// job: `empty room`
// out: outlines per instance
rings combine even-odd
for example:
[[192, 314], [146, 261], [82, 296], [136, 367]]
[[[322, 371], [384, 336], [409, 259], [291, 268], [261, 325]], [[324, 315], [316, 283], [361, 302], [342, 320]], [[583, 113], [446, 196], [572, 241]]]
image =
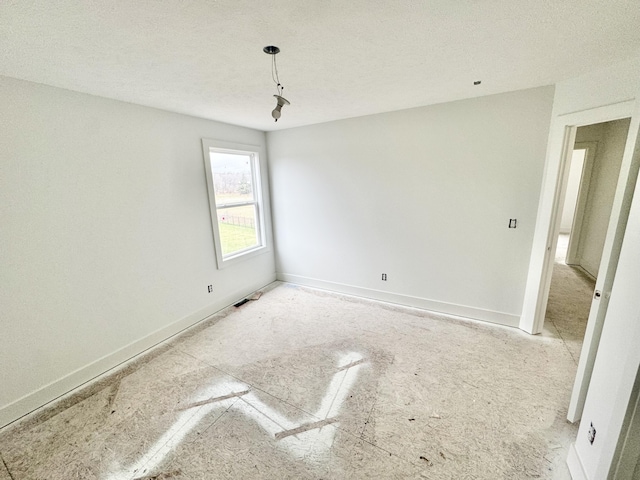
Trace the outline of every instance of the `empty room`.
[[503, 0], [475, 2], [295, 1], [148, 1], [0, 1], [0, 480], [83, 479], [117, 480], [206, 479], [467, 479], [640, 480], [640, 6], [636, 0], [567, 0], [521, 3]]

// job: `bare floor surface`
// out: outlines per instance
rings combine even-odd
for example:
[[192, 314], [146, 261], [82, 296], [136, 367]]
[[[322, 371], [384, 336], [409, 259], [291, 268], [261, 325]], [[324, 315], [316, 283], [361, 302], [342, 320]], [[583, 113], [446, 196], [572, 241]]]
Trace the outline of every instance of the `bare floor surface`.
[[564, 420], [576, 364], [556, 328], [551, 328], [534, 337], [515, 329], [459, 319], [282, 284], [265, 292], [260, 299], [226, 311], [108, 379], [0, 432], [0, 479], [179, 479], [492, 479], [569, 479], [564, 460], [577, 429]]
[[560, 336], [564, 341], [577, 366], [582, 346], [596, 281], [579, 267], [567, 265], [565, 259], [569, 239], [569, 235], [559, 235], [556, 257], [553, 270], [552, 278], [545, 319], [548, 328], [555, 328]]

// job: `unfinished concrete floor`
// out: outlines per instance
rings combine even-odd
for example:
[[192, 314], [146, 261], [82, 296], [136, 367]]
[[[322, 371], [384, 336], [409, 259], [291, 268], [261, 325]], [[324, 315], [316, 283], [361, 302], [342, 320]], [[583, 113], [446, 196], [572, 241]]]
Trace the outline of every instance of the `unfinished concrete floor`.
[[565, 259], [570, 235], [560, 234], [558, 241], [552, 278], [545, 319], [546, 326], [551, 329], [555, 328], [559, 336], [563, 339], [573, 358], [576, 365], [578, 364], [595, 286], [595, 280], [580, 268], [566, 264]]
[[555, 327], [535, 337], [516, 329], [464, 320], [277, 283], [258, 300], [225, 311], [110, 377], [0, 432], [0, 480], [47, 479], [365, 479], [569, 479], [565, 461], [568, 445], [575, 439], [577, 429], [564, 420], [576, 365]]

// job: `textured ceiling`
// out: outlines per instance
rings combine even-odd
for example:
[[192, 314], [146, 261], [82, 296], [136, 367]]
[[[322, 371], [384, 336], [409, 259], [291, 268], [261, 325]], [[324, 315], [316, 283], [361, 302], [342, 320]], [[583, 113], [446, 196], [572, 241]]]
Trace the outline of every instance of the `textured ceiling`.
[[[0, 74], [263, 130], [279, 129], [556, 83], [554, 82], [640, 54], [640, 2], [636, 0], [348, 0], [35, 0], [0, 0]], [[279, 45], [278, 65], [285, 96], [291, 101], [277, 125], [270, 117], [276, 91], [271, 79], [270, 57], [262, 52], [264, 45]], [[482, 80], [481, 86], [473, 86], [473, 80]]]

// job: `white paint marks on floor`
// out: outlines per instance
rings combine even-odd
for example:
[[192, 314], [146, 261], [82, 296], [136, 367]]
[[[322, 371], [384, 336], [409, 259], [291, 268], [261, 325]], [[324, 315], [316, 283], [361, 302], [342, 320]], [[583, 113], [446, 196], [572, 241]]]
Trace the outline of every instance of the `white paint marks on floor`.
[[[212, 395], [209, 401], [202, 400], [195, 402], [194, 406], [183, 412], [174, 423], [134, 465], [124, 471], [117, 472], [109, 476], [107, 480], [130, 480], [137, 477], [141, 477], [154, 470], [165, 458], [171, 452], [180, 444], [186, 435], [214, 410], [231, 406], [237, 399], [248, 391], [247, 385], [236, 383], [225, 382], [214, 386], [206, 392]], [[221, 411], [219, 417], [225, 412]]]
[[255, 393], [247, 385], [233, 382], [224, 382], [213, 385], [202, 391], [185, 410], [174, 423], [136, 463], [127, 469], [110, 475], [107, 480], [130, 480], [148, 475], [159, 467], [162, 462], [203, 419], [218, 409], [219, 413], [215, 421], [223, 415], [226, 410], [233, 409], [241, 412], [247, 417], [252, 419], [265, 431], [295, 456], [299, 458], [313, 458], [328, 452], [333, 443], [335, 429], [332, 425], [338, 421], [336, 417], [353, 386], [360, 370], [366, 362], [362, 355], [350, 352], [342, 357], [315, 414], [300, 421], [293, 421], [260, 400]]

